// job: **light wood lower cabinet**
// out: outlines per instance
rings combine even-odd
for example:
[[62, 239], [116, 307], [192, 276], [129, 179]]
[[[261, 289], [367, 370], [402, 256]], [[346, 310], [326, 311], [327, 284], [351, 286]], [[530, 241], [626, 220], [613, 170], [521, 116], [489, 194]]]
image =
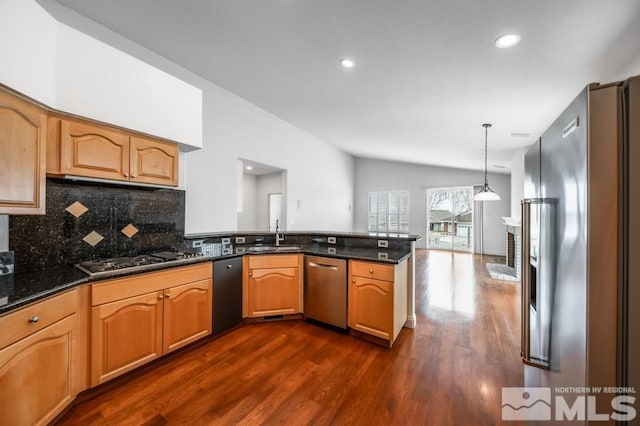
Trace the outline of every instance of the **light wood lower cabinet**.
[[148, 362], [162, 356], [163, 308], [162, 292], [155, 292], [97, 306], [92, 308], [92, 384], [95, 385], [109, 380]]
[[248, 318], [280, 315], [298, 314], [302, 312], [302, 264], [303, 260], [302, 255], [293, 254], [285, 255], [264, 255], [248, 256], [244, 258], [243, 301], [243, 316]]
[[385, 340], [391, 347], [407, 319], [407, 264], [406, 260], [397, 265], [349, 260], [349, 277], [348, 324], [351, 329]]
[[163, 353], [167, 353], [199, 339], [211, 333], [212, 319], [212, 294], [211, 279], [209, 279], [170, 288], [165, 292], [164, 305], [164, 320]]
[[200, 264], [107, 281], [92, 285], [92, 317], [91, 384], [95, 386], [136, 368], [167, 353], [197, 340], [211, 333], [212, 309], [212, 264], [208, 262]]
[[[78, 305], [73, 305], [73, 310], [69, 310], [73, 303], [77, 303], [76, 289], [66, 293], [21, 309], [0, 318], [0, 330], [10, 325], [17, 334], [13, 334], [13, 342], [0, 349], [0, 423], [8, 425], [22, 425], [47, 424], [71, 402], [79, 391], [77, 377], [85, 364], [78, 357], [78, 347], [83, 341], [78, 332], [78, 316], [75, 311]], [[40, 328], [41, 320], [46, 326]], [[54, 309], [61, 304], [62, 309]]]

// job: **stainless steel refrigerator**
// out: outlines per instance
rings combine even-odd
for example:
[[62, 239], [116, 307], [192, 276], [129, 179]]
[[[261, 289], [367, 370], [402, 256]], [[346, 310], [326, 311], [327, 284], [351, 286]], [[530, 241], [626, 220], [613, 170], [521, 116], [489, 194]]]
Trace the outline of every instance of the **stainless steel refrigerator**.
[[[550, 387], [570, 405], [580, 397], [586, 403], [595, 402], [595, 407], [585, 407], [585, 417], [591, 411], [605, 415], [613, 411], [611, 403], [618, 393], [604, 392], [596, 387], [634, 387], [640, 392], [639, 372], [640, 358], [640, 232], [638, 224], [640, 212], [640, 76], [622, 82], [605, 85], [592, 84], [583, 90], [525, 155], [525, 188], [522, 215], [522, 355], [525, 366], [525, 387]], [[588, 423], [575, 413], [570, 413], [576, 423]], [[551, 423], [557, 414], [551, 410]], [[640, 425], [640, 415], [633, 421]]]

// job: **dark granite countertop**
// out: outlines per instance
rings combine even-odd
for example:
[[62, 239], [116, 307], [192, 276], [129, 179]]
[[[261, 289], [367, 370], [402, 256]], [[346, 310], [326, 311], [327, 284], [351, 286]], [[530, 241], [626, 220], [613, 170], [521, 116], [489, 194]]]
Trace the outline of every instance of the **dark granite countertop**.
[[9, 274], [11, 275], [0, 276], [0, 314], [4, 313], [30, 303], [64, 291], [89, 281], [90, 277], [86, 274], [73, 266], [63, 266], [56, 268], [33, 272], [19, 273]]
[[[251, 255], [272, 254], [303, 253], [301, 254], [359, 260], [395, 264], [399, 263], [411, 255], [410, 250], [399, 250], [380, 248], [367, 248], [339, 247], [323, 244], [302, 245], [298, 250], [283, 250], [281, 251], [277, 249], [254, 252], [249, 250], [249, 246], [236, 245], [234, 248], [234, 255], [214, 256], [214, 260], [247, 254]], [[287, 244], [281, 247], [287, 247]]]
[[[280, 233], [285, 236], [331, 236], [357, 238], [372, 238], [395, 239], [410, 241], [416, 241], [421, 239], [422, 235], [413, 234], [391, 233], [361, 232], [342, 232], [320, 231], [284, 231]], [[233, 231], [229, 232], [216, 232], [200, 233], [186, 234], [184, 239], [198, 239], [224, 237], [245, 236], [251, 236], [274, 235], [274, 232], [262, 231]]]
[[33, 272], [17, 273], [0, 276], [0, 315], [25, 305], [64, 291], [82, 284], [150, 272], [157, 270], [185, 266], [192, 264], [211, 261], [211, 257], [201, 257], [180, 265], [160, 263], [151, 265], [143, 270], [117, 270], [113, 275], [93, 277], [71, 265], [62, 266]]
[[124, 269], [113, 275], [98, 277], [92, 277], [71, 265], [33, 272], [16, 273], [0, 277], [0, 315], [28, 304], [62, 292], [78, 285], [174, 267], [184, 266], [195, 263], [219, 260], [246, 255], [301, 253], [311, 255], [397, 264], [410, 256], [411, 252], [407, 250], [376, 248], [337, 247], [324, 244], [311, 244], [298, 247], [300, 249], [283, 251], [271, 250], [252, 252], [248, 251], [249, 246], [235, 246], [233, 254], [210, 257], [208, 256], [196, 259], [190, 263], [178, 265], [166, 264], [153, 264], [149, 269], [129, 271]]

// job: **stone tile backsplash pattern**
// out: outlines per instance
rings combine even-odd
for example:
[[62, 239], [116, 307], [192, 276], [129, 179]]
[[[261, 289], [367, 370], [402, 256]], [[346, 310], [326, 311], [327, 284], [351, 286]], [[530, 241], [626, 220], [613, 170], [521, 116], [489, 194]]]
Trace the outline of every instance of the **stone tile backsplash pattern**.
[[[9, 246], [15, 253], [15, 272], [25, 272], [45, 269], [65, 264], [74, 264], [85, 260], [121, 256], [128, 256], [182, 247], [184, 231], [185, 191], [166, 189], [155, 189], [87, 182], [77, 182], [48, 178], [46, 192], [46, 216], [9, 216]], [[104, 238], [92, 246], [82, 239], [95, 232]], [[77, 201], [87, 209], [78, 215]], [[75, 204], [73, 213], [66, 209]]]

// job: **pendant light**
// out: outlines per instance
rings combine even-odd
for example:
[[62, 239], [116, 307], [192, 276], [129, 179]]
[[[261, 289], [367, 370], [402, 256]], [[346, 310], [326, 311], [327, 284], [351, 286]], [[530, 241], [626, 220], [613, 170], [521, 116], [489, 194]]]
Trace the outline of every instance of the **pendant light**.
[[493, 125], [486, 123], [481, 125], [485, 128], [485, 151], [484, 149], [485, 157], [484, 180], [484, 184], [482, 188], [474, 197], [474, 201], [491, 201], [500, 200], [499, 195], [494, 192], [488, 185], [487, 172], [487, 140], [488, 128]]

